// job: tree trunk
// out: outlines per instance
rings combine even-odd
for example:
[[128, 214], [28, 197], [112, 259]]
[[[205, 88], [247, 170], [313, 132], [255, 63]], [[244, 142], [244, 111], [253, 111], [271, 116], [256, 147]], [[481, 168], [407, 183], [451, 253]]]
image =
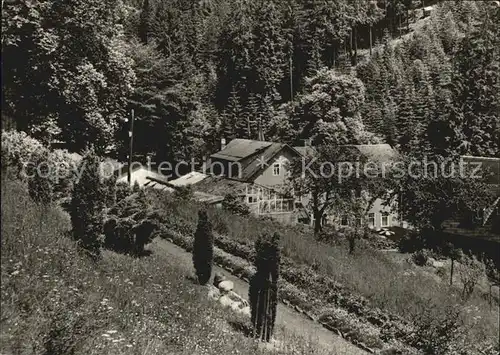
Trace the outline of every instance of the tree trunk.
[[268, 280], [266, 294], [266, 301], [265, 322], [265, 334], [264, 339], [266, 342], [270, 342], [271, 338], [271, 330], [272, 332], [271, 325], [271, 289], [270, 280]]
[[351, 26], [350, 33], [350, 39], [349, 44], [350, 42], [349, 53], [351, 62], [351, 66], [354, 65], [353, 47], [353, 29]]
[[314, 214], [314, 234], [315, 236], [319, 234], [320, 233], [322, 229], [321, 220], [322, 214], [317, 212], [315, 213]]
[[370, 24], [369, 29], [369, 38], [370, 52], [370, 56], [372, 56], [372, 46], [373, 48], [372, 44], [373, 42], [372, 33], [372, 24]]
[[401, 14], [399, 14], [399, 27], [398, 25], [399, 37], [403, 36], [402, 35], [401, 30], [402, 21], [401, 20]]
[[290, 53], [289, 60], [289, 67], [290, 85], [290, 101], [293, 101], [293, 64], [292, 53]]
[[358, 34], [357, 27], [354, 27], [354, 65], [357, 65], [357, 40]]
[[451, 262], [450, 278], [450, 285], [454, 284], [453, 283], [453, 279], [454, 265], [454, 260], [452, 257]]
[[[346, 57], [348, 52], [347, 47], [348, 47], [347, 42], [348, 44], [348, 39], [344, 40], [344, 54]], [[344, 61], [345, 63], [345, 60]]]
[[248, 139], [251, 139], [251, 133], [250, 122], [250, 118], [247, 118], [247, 131]]
[[337, 46], [333, 45], [332, 52], [332, 63], [334, 69], [336, 66], [336, 47]]
[[489, 299], [490, 311], [492, 307], [492, 285], [490, 282], [489, 289]]
[[354, 236], [350, 236], [348, 241], [349, 247], [349, 253], [350, 255], [354, 254], [356, 241], [355, 239], [356, 237]]

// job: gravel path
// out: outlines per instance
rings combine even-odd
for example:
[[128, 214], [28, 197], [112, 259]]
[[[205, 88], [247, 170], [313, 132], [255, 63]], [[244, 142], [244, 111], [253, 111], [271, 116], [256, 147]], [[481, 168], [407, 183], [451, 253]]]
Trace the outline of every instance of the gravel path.
[[[291, 308], [279, 302], [277, 317], [277, 325], [279, 328], [283, 327], [287, 333], [292, 333], [299, 334], [304, 338], [309, 339], [323, 348], [332, 351], [336, 354], [341, 355], [347, 355], [368, 354], [368, 353], [330, 331]], [[179, 247], [174, 244], [162, 239], [156, 239], [149, 248], [154, 252], [166, 255], [170, 258], [178, 260], [178, 264], [185, 266], [187, 271], [193, 272], [192, 265], [192, 254]], [[213, 274], [219, 272], [225, 275], [227, 279], [234, 283], [234, 291], [246, 299], [248, 298], [248, 284], [221, 268], [214, 265]]]

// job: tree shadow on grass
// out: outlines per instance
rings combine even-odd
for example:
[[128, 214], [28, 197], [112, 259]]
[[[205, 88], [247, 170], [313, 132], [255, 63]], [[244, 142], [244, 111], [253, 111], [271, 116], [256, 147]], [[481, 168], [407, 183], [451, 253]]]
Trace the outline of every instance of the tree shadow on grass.
[[153, 251], [151, 250], [146, 249], [141, 251], [140, 251], [131, 255], [135, 256], [133, 257], [140, 258], [149, 256], [153, 254]]
[[128, 255], [134, 258], [141, 258], [151, 256], [153, 253], [153, 251], [149, 249], [137, 250], [131, 250], [127, 248], [120, 247], [112, 245], [104, 245], [104, 249], [110, 250], [119, 254], [126, 255]]
[[228, 322], [231, 327], [232, 327], [234, 331], [241, 333], [246, 337], [251, 338], [253, 338], [252, 333], [252, 329], [250, 325], [246, 322], [241, 321], [237, 320], [229, 320]]
[[185, 279], [191, 281], [193, 284], [198, 285], [199, 285], [199, 281], [198, 281], [197, 277], [191, 274], [185, 276]]

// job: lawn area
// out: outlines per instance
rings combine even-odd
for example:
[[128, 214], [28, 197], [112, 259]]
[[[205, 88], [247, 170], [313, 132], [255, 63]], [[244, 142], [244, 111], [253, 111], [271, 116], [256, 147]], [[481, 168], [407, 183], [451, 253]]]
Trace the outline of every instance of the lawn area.
[[[167, 257], [159, 253], [138, 259], [104, 250], [102, 259], [95, 263], [81, 254], [75, 242], [68, 237], [69, 217], [58, 207], [44, 208], [34, 205], [25, 192], [25, 187], [16, 181], [4, 180], [2, 184], [1, 305], [0, 341], [2, 354], [228, 354], [257, 354], [262, 352], [256, 343], [231, 327], [228, 321], [241, 321], [209, 301], [204, 287], [196, 285], [186, 277], [189, 273]], [[287, 337], [287, 349], [277, 353], [325, 354], [303, 339], [294, 335]]]
[[[235, 216], [221, 209], [209, 208], [209, 215], [216, 232], [238, 242], [244, 248], [250, 248], [261, 233], [278, 231], [280, 235], [283, 255], [308, 272], [328, 277], [341, 285], [347, 294], [364, 298], [371, 307], [377, 307], [389, 313], [402, 317], [411, 323], [423, 314], [431, 312], [438, 322], [444, 319], [450, 306], [455, 305], [463, 309], [463, 319], [466, 325], [469, 340], [480, 342], [496, 342], [499, 327], [498, 320], [498, 304], [490, 307], [486, 296], [478, 290], [465, 302], [460, 299], [459, 289], [449, 287], [447, 282], [438, 280], [409, 263], [395, 262], [393, 258], [366, 246], [358, 248], [354, 255], [349, 255], [346, 246], [322, 243], [315, 240], [310, 230], [301, 226], [287, 226], [271, 221], [250, 217]], [[201, 207], [194, 202], [177, 200], [171, 195], [151, 190], [151, 202], [166, 213], [168, 227], [187, 235], [192, 235], [197, 224], [196, 210]]]

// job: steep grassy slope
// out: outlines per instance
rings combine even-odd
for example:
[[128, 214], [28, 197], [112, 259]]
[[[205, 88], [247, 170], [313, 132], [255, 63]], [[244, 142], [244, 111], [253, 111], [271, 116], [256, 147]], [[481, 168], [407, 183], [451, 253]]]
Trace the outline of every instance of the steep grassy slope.
[[[186, 270], [179, 267], [167, 257], [157, 254], [138, 259], [105, 251], [102, 259], [96, 264], [82, 256], [74, 242], [66, 235], [69, 227], [69, 218], [58, 208], [39, 208], [28, 198], [22, 185], [12, 181], [2, 181], [1, 307], [0, 340], [2, 354], [217, 354], [254, 354], [260, 352], [257, 344], [229, 326], [228, 319], [233, 317], [207, 301], [206, 290], [186, 278]], [[288, 337], [289, 348], [282, 353], [312, 354], [322, 353], [299, 338]]]

